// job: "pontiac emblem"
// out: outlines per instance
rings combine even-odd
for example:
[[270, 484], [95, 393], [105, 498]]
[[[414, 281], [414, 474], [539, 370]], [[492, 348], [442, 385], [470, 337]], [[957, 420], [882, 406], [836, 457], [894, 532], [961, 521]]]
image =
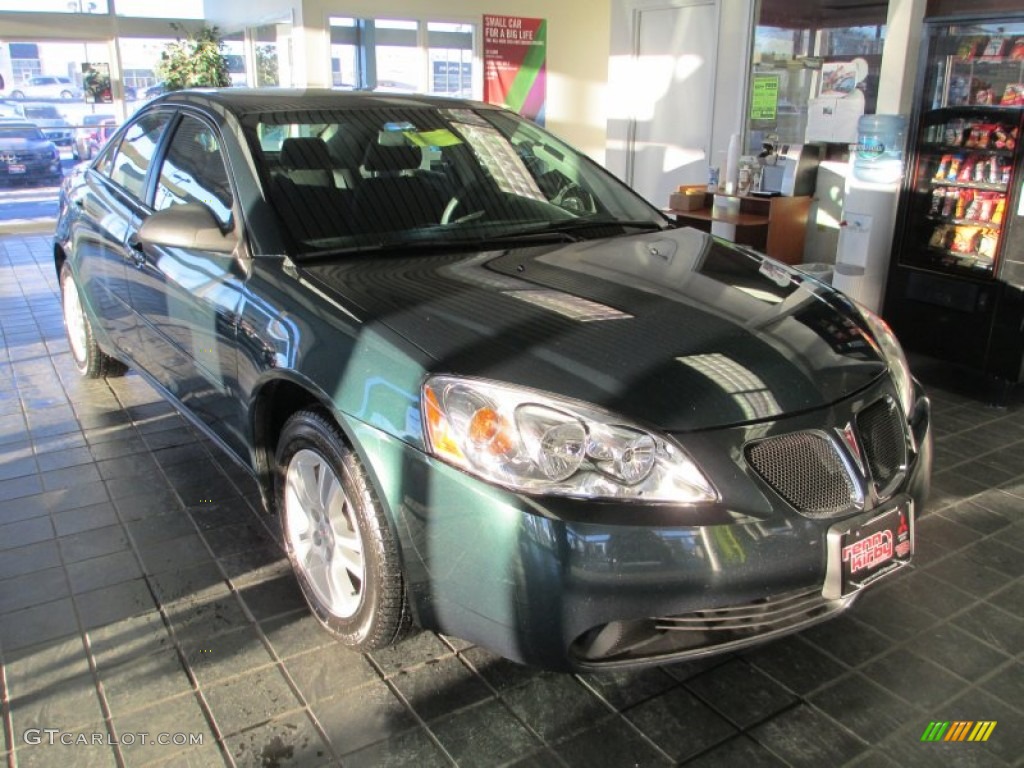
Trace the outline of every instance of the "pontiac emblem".
[[861, 474], [865, 475], [865, 468], [862, 454], [852, 422], [847, 424], [842, 428], [835, 429], [849, 453], [854, 460]]

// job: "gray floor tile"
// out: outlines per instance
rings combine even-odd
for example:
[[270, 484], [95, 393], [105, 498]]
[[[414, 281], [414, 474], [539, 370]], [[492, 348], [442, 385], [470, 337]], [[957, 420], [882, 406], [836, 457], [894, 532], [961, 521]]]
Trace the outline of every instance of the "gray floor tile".
[[65, 571], [60, 566], [0, 581], [0, 614], [5, 614], [36, 605], [41, 605], [65, 597], [70, 594]]
[[444, 754], [429, 737], [425, 731], [419, 728], [399, 732], [395, 735], [345, 755], [343, 761], [346, 768], [403, 768], [410, 765], [427, 768], [440, 768], [451, 764]]
[[141, 578], [143, 574], [134, 552], [126, 549], [115, 553], [68, 564], [66, 568], [73, 593], [82, 593], [123, 582]]
[[54, 532], [52, 523], [48, 517], [39, 517], [0, 525], [0, 551], [4, 551], [22, 547], [54, 538]]
[[83, 627], [89, 629], [113, 623], [130, 617], [154, 612], [156, 607], [150, 590], [144, 579], [135, 579], [75, 595], [74, 599]]
[[502, 702], [491, 699], [479, 704], [445, 716], [430, 724], [430, 728], [448, 754], [460, 765], [485, 767], [502, 765], [513, 762], [516, 758], [540, 750], [543, 745], [536, 736], [530, 733]]
[[627, 768], [638, 766], [673, 766], [674, 761], [644, 738], [624, 720], [616, 717], [598, 724], [592, 728], [566, 740], [556, 746], [555, 751], [570, 767], [587, 768], [596, 765]]
[[25, 647], [64, 637], [77, 632], [78, 627], [71, 598], [62, 599], [30, 607], [5, 615], [4, 620], [0, 622], [0, 647], [5, 653]]
[[502, 692], [501, 696], [505, 703], [520, 719], [549, 744], [576, 734], [591, 727], [596, 720], [607, 717], [612, 711], [605, 703], [569, 675], [547, 675], [534, 678], [525, 684]]
[[[184, 734], [189, 738], [202, 737], [204, 749], [215, 743], [215, 737], [195, 697], [191, 694], [185, 694], [171, 699], [165, 699], [142, 709], [135, 710], [117, 718], [116, 725], [119, 733]], [[122, 744], [121, 749], [128, 765], [142, 765], [159, 760], [165, 760], [179, 753], [187, 751], [186, 747], [173, 744], [161, 744], [156, 739], [143, 741], [137, 738], [133, 744]]]
[[[246, 625], [238, 629], [216, 635], [209, 638], [187, 637], [180, 643], [187, 663], [202, 686], [258, 670], [275, 663], [262, 641], [254, 625]], [[306, 692], [306, 688], [300, 685], [300, 689]]]
[[774, 718], [751, 731], [750, 735], [758, 742], [790, 765], [799, 768], [817, 768], [828, 765], [841, 765], [852, 760], [866, 750], [868, 745], [832, 719], [805, 704], [801, 704], [783, 717]]
[[434, 662], [430, 662], [415, 668], [401, 671], [389, 679], [420, 718], [428, 722], [467, 706], [478, 703], [492, 696], [490, 689], [453, 655]]
[[378, 673], [363, 655], [347, 649], [336, 643], [285, 659], [284, 665], [288, 673], [304, 696], [307, 702], [312, 703], [352, 691], [363, 685], [381, 681]]
[[312, 705], [311, 709], [327, 735], [335, 752], [345, 755], [358, 751], [415, 727], [416, 721], [410, 712], [393, 693], [383, 681], [364, 686], [351, 693], [346, 693]]
[[736, 735], [739, 730], [684, 688], [677, 688], [626, 711], [624, 716], [665, 753], [677, 761], [684, 761]]
[[119, 523], [114, 506], [109, 501], [82, 508], [69, 510], [52, 514], [52, 519], [58, 536], [64, 536], [105, 527]]
[[262, 725], [278, 716], [302, 706], [288, 685], [277, 666], [270, 666], [253, 672], [217, 683], [203, 686], [203, 690], [219, 728], [225, 736]]
[[336, 765], [337, 760], [326, 743], [305, 714], [299, 712], [270, 722], [227, 738], [226, 743], [237, 768], [265, 768], [272, 765], [281, 768], [292, 766], [299, 768]]
[[733, 659], [686, 682], [685, 687], [728, 720], [741, 728], [746, 728], [795, 704], [798, 699], [790, 691], [742, 659]]
[[115, 665], [105, 666], [98, 672], [113, 716], [117, 718], [127, 713], [144, 708], [158, 701], [191, 692], [192, 685], [176, 651], [172, 648], [160, 652], [136, 657]]

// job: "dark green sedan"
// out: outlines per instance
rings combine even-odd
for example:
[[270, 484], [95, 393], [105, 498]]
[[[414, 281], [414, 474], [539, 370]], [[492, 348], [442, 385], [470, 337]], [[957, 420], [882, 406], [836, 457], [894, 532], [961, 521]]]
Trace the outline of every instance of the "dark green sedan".
[[513, 659], [558, 670], [661, 663], [741, 647], [809, 626], [848, 609], [863, 589], [905, 566], [912, 557], [914, 521], [927, 494], [931, 464], [930, 407], [886, 324], [830, 287], [755, 252], [691, 229], [681, 229], [596, 164], [532, 123], [504, 109], [467, 101], [401, 95], [233, 89], [167, 94], [142, 107], [93, 161], [64, 181], [54, 248], [71, 353], [83, 376], [109, 376], [133, 367], [258, 480], [268, 512], [280, 516], [285, 548], [313, 613], [346, 644], [361, 651], [393, 643], [414, 625], [465, 638]]

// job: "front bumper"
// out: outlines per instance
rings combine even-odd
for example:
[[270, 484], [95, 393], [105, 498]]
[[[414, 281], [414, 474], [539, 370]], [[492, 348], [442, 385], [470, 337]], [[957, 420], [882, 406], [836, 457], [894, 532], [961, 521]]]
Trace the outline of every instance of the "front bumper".
[[[799, 514], [734, 458], [759, 432], [840, 427], [851, 410], [882, 395], [882, 383], [839, 408], [745, 428], [728, 429], [680, 438], [722, 491], [722, 504], [701, 509], [527, 497], [488, 485], [364, 425], [353, 425], [357, 444], [394, 519], [401, 546], [410, 598], [419, 625], [460, 637], [522, 662], [563, 670], [665, 663], [754, 644], [829, 618], [851, 606], [856, 594], [828, 600], [822, 594], [827, 568], [827, 538], [838, 519], [815, 519]], [[904, 478], [892, 497], [911, 500], [918, 514], [927, 494], [931, 469], [930, 408], [921, 392], [912, 419], [914, 448]], [[870, 516], [878, 505], [871, 502], [845, 520]]]

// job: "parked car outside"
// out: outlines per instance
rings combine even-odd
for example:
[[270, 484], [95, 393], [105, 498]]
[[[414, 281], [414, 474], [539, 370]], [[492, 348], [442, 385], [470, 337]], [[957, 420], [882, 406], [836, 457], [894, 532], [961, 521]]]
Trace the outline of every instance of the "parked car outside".
[[114, 131], [117, 124], [113, 114], [87, 114], [81, 118], [82, 124], [73, 129], [72, 157], [77, 160], [86, 160], [91, 159]]
[[83, 98], [83, 91], [74, 81], [67, 77], [51, 76], [35, 76], [30, 78], [22, 84], [11, 89], [10, 94], [13, 99], [58, 99], [67, 100]]
[[442, 98], [312, 90], [232, 89], [168, 94], [141, 108], [90, 165], [80, 165], [62, 187], [54, 253], [72, 358], [83, 376], [113, 375], [130, 364], [257, 480], [268, 511], [279, 517], [283, 542], [306, 600], [319, 621], [349, 647], [364, 650], [393, 644], [412, 624], [456, 636], [516, 660], [553, 669], [603, 669], [670, 662], [759, 643], [841, 614], [872, 584], [907, 566], [931, 470], [930, 406], [885, 322], [827, 285], [747, 248], [674, 224], [591, 160], [529, 121], [497, 106]]
[[16, 183], [41, 183], [59, 184], [62, 178], [62, 173], [59, 153], [55, 145], [43, 135], [39, 128], [33, 123], [5, 118], [0, 121], [0, 182], [6, 185]]
[[64, 117], [57, 107], [51, 104], [33, 104], [25, 103], [23, 109], [25, 118], [39, 126], [45, 136], [59, 146], [71, 147], [73, 143], [73, 129], [71, 125]]

